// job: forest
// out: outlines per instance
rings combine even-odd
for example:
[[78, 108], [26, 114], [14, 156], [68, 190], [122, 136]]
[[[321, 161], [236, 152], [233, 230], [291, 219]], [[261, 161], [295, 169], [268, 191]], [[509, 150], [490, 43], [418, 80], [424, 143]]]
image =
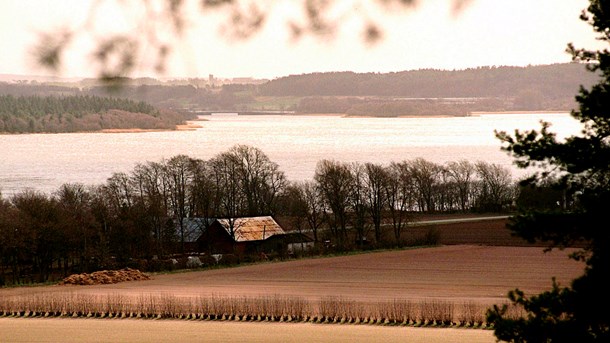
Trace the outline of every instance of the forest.
[[427, 69], [386, 73], [365, 73], [343, 72], [314, 73], [282, 77], [263, 84], [259, 88], [261, 95], [286, 96], [380, 96], [422, 98], [504, 97], [512, 97], [525, 90], [533, 90], [545, 96], [552, 97], [573, 96], [580, 84], [589, 85], [598, 80], [594, 74], [588, 72], [583, 64], [577, 63], [560, 64], [520, 67], [499, 66], [495, 67], [483, 67], [461, 70], [445, 70]]
[[[185, 253], [186, 218], [236, 218], [246, 216], [270, 215], [279, 220], [286, 230], [310, 233], [315, 242], [333, 241], [340, 252], [359, 249], [365, 240], [371, 244], [366, 247], [392, 247], [405, 245], [404, 235], [408, 223], [415, 213], [502, 212], [513, 211], [516, 202], [523, 203], [523, 195], [505, 168], [485, 162], [457, 161], [441, 165], [422, 159], [399, 161], [385, 165], [370, 163], [350, 163], [327, 160], [319, 161], [313, 179], [302, 182], [290, 182], [276, 164], [259, 149], [244, 145], [237, 145], [207, 161], [179, 155], [160, 161], [140, 163], [129, 173], [115, 173], [101, 185], [65, 184], [50, 194], [26, 189], [7, 198], [0, 196], [0, 282], [6, 284], [52, 280], [75, 273], [118, 268], [127, 266], [153, 271], [164, 268], [160, 263], [164, 257]], [[136, 264], [142, 260], [148, 261], [145, 265]], [[203, 220], [202, 233], [207, 222]]]
[[0, 133], [49, 133], [99, 131], [105, 129], [170, 129], [183, 122], [190, 117], [166, 110], [159, 110], [143, 101], [137, 102], [127, 99], [84, 95], [50, 96], [28, 95], [21, 95], [16, 97], [12, 95], [0, 95]]
[[526, 67], [481, 67], [473, 69], [448, 71], [431, 69], [388, 73], [364, 73], [342, 72], [293, 75], [273, 80], [258, 87], [259, 94], [267, 96], [284, 96], [303, 97], [293, 108], [298, 112], [333, 112], [338, 110], [342, 113], [361, 115], [381, 116], [442, 114], [457, 115], [466, 115], [471, 112], [482, 111], [518, 111], [527, 110], [568, 111], [576, 106], [573, 94], [582, 86], [588, 87], [600, 78], [593, 73], [588, 73], [584, 65], [579, 63], [569, 63]]

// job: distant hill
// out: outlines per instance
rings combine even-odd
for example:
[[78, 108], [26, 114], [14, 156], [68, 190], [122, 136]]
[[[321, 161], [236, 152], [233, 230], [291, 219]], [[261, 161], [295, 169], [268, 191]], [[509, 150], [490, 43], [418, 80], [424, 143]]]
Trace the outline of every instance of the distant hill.
[[39, 82], [43, 83], [50, 82], [78, 82], [83, 78], [66, 78], [51, 76], [30, 75], [12, 74], [0, 74], [0, 82], [23, 83]]
[[349, 115], [380, 116], [425, 115], [468, 115], [475, 112], [516, 111], [568, 111], [576, 107], [575, 97], [581, 85], [588, 87], [596, 83], [599, 76], [586, 70], [585, 65], [574, 63], [555, 64], [521, 67], [483, 67], [454, 71], [430, 69], [383, 73], [332, 72], [292, 75], [265, 82], [244, 84], [239, 82], [219, 84], [212, 79], [187, 79], [168, 82], [150, 78], [123, 79], [119, 87], [108, 88], [95, 79], [84, 79], [77, 82], [6, 82], [0, 82], [0, 95], [27, 96], [90, 96], [120, 98], [146, 102], [156, 107], [181, 112], [196, 112], [233, 111], [242, 113], [267, 112], [314, 113], [341, 113]]
[[259, 86], [260, 95], [273, 96], [399, 96], [413, 98], [497, 97], [513, 97], [525, 91], [537, 92], [546, 97], [557, 97], [574, 96], [581, 85], [591, 85], [596, 82], [597, 77], [592, 73], [588, 72], [583, 64], [567, 63], [560, 64], [520, 67], [484, 67], [453, 71], [429, 69], [386, 73], [370, 73], [336, 72], [293, 75], [276, 79]]
[[292, 109], [301, 113], [344, 113], [350, 115], [381, 116], [424, 115], [468, 115], [473, 112], [516, 111], [568, 111], [576, 107], [575, 97], [581, 85], [588, 87], [597, 82], [598, 76], [588, 71], [585, 65], [573, 63], [521, 67], [481, 67], [472, 69], [448, 71], [431, 69], [384, 73], [365, 73], [343, 72], [317, 73], [287, 76], [273, 80], [258, 87], [258, 96], [299, 98]]

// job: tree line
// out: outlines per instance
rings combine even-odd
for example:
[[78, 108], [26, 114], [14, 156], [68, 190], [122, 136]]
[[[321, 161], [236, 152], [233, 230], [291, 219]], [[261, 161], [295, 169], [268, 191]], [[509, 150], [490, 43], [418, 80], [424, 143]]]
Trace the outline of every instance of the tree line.
[[[323, 159], [318, 163], [313, 180], [290, 182], [276, 164], [259, 149], [244, 145], [238, 145], [205, 161], [181, 154], [158, 162], [138, 163], [130, 173], [115, 173], [102, 185], [65, 184], [50, 195], [29, 189], [0, 200], [0, 275], [7, 275], [5, 282], [17, 282], [28, 280], [47, 281], [53, 269], [64, 274], [125, 266], [133, 259], [147, 259], [185, 252], [187, 218], [231, 218], [266, 215], [285, 219], [292, 230], [311, 232], [316, 242], [329, 237], [343, 249], [353, 248], [371, 233], [369, 240], [380, 246], [385, 243], [400, 244], [401, 237], [412, 214], [420, 212], [438, 212], [505, 211], [511, 207], [516, 197], [516, 188], [507, 169], [485, 162], [458, 161], [440, 165], [421, 158], [384, 165], [369, 163], [349, 163]], [[382, 234], [382, 225], [392, 226], [392, 238]], [[355, 232], [359, 242], [350, 241], [348, 232]], [[200, 233], [205, 234], [207, 221], [203, 221]]]
[[[27, 97], [34, 96], [47, 97], [51, 96], [58, 97], [71, 96], [109, 98], [125, 100], [127, 99], [139, 104], [140, 102], [150, 104], [158, 108], [180, 110], [183, 106], [208, 110], [219, 110], [234, 109], [242, 104], [253, 102], [253, 98], [255, 87], [235, 85], [224, 85], [220, 87], [215, 87], [197, 84], [186, 84], [182, 85], [176, 84], [133, 84], [126, 79], [116, 86], [110, 87], [87, 81], [68, 83], [60, 85], [40, 83], [22, 83], [12, 84], [0, 82], [0, 94], [9, 95], [16, 97]], [[244, 98], [243, 87], [247, 88], [248, 93]]]
[[118, 98], [83, 95], [51, 96], [42, 96], [34, 95], [24, 96], [0, 95], [0, 132], [17, 133], [60, 132], [91, 131], [112, 128], [124, 128], [163, 129], [171, 128], [185, 120], [186, 116], [168, 111], [161, 111], [147, 103]]
[[[272, 80], [258, 87], [258, 94], [269, 96], [295, 96], [302, 97], [295, 108], [297, 112], [314, 113], [343, 113], [355, 115], [380, 116], [413, 115], [465, 115], [472, 111], [571, 110], [576, 104], [573, 95], [581, 85], [592, 85], [599, 76], [587, 72], [583, 64], [571, 63], [522, 67], [481, 67], [472, 69], [448, 71], [444, 70], [419, 70], [388, 73], [370, 73], [336, 72], [293, 75]], [[451, 103], [447, 103], [448, 99], [458, 99]]]
[[501, 66], [497, 67], [481, 67], [462, 70], [444, 70], [428, 69], [383, 73], [330, 72], [292, 75], [275, 79], [259, 86], [260, 94], [270, 96], [399, 96], [415, 98], [499, 97], [513, 97], [523, 90], [534, 90], [550, 98], [565, 97], [572, 99], [580, 85], [590, 85], [600, 78], [596, 74], [588, 73], [582, 64], [574, 63], [563, 63], [547, 65], [520, 67]]

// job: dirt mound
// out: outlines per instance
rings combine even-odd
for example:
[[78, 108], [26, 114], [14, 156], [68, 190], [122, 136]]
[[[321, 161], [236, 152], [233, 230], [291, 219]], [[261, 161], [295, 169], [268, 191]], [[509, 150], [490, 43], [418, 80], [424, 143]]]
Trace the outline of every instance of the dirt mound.
[[138, 270], [129, 268], [118, 270], [108, 270], [98, 271], [90, 274], [84, 273], [71, 275], [64, 279], [58, 284], [62, 285], [88, 285], [107, 284], [111, 284], [128, 281], [150, 280], [150, 277]]

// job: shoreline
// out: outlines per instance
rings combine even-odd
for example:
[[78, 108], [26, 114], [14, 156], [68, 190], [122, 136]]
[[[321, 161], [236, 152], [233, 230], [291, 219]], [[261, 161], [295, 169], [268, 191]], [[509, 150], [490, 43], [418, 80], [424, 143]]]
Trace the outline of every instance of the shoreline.
[[[104, 129], [93, 131], [86, 131], [64, 132], [20, 132], [16, 133], [4, 132], [0, 132], [0, 136], [3, 135], [22, 135], [45, 134], [80, 134], [84, 133], [88, 134], [95, 133], [136, 133], [159, 132], [184, 131], [194, 131], [202, 127], [201, 125], [193, 123], [189, 123], [185, 124], [181, 124], [175, 125], [173, 129], [149, 129], [133, 128], [129, 128], [121, 129], [123, 128]], [[191, 120], [194, 121], [207, 121], [204, 119], [200, 120]]]
[[102, 133], [135, 133], [156, 132], [179, 131], [194, 131], [203, 126], [196, 124], [180, 124], [176, 125], [174, 129], [141, 129], [137, 128], [123, 129], [104, 129], [99, 131], [85, 132], [78, 132], [81, 133], [93, 133], [97, 132]]
[[474, 111], [470, 113], [471, 116], [488, 115], [495, 115], [497, 114], [501, 115], [510, 114], [563, 114], [567, 113], [568, 114], [572, 111], [568, 110], [563, 111], [557, 110], [554, 111], [550, 110], [539, 110], [537, 111], [488, 111], [490, 112], [484, 111]]
[[363, 115], [350, 115], [346, 114], [341, 117], [348, 118], [398, 118], [396, 119], [405, 118], [445, 118], [462, 117], [466, 117], [468, 116], [446, 115], [407, 115], [385, 116]]

